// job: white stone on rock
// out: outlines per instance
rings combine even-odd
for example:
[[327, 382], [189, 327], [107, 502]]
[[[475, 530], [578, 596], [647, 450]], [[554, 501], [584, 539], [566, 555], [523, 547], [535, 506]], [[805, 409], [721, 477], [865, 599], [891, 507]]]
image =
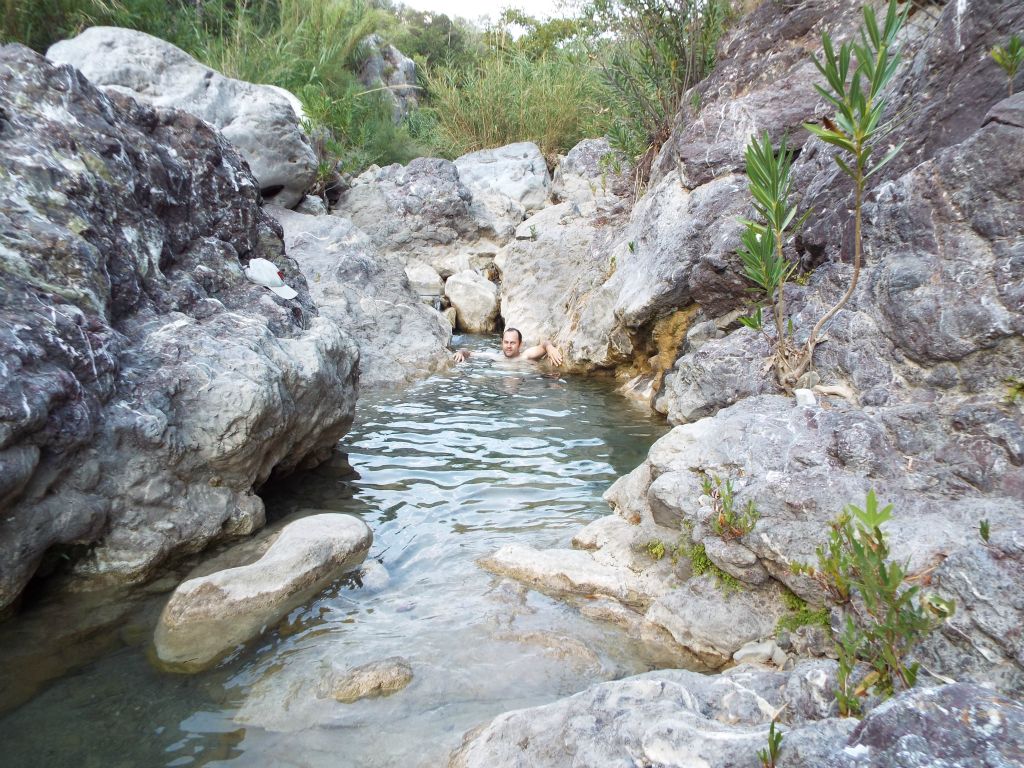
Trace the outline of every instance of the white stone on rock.
[[815, 396], [812, 390], [808, 389], [798, 388], [793, 391], [798, 406], [809, 407], [813, 407], [817, 404]]
[[770, 640], [754, 641], [745, 644], [736, 651], [733, 655], [733, 660], [737, 663], [747, 663], [764, 664], [768, 662], [772, 659], [777, 647], [774, 641]]
[[74, 38], [56, 43], [47, 51], [47, 58], [57, 63], [74, 65], [95, 85], [124, 93], [159, 107], [173, 107], [193, 114], [219, 129], [227, 140], [244, 156], [260, 186], [276, 204], [289, 207], [298, 203], [315, 178], [317, 161], [293, 108], [292, 102], [270, 87], [228, 78], [203, 65], [172, 44], [142, 32], [116, 27], [90, 27]]
[[423, 299], [428, 301], [433, 298], [441, 296], [444, 289], [444, 282], [438, 271], [431, 266], [418, 261], [411, 261], [405, 265], [405, 272], [411, 285], [413, 292]]
[[287, 614], [292, 608], [315, 595], [336, 578], [361, 563], [372, 542], [372, 533], [366, 524], [354, 516], [339, 514], [322, 514], [303, 518], [285, 527], [265, 554], [254, 563], [221, 571], [184, 582], [173, 593], [162, 613], [153, 638], [158, 659], [170, 667], [186, 671], [198, 671], [210, 666], [234, 648], [255, 636]]
[[457, 328], [472, 333], [485, 333], [493, 331], [498, 312], [497, 287], [483, 276], [471, 270], [457, 273], [448, 278], [445, 284], [445, 294], [457, 312]]

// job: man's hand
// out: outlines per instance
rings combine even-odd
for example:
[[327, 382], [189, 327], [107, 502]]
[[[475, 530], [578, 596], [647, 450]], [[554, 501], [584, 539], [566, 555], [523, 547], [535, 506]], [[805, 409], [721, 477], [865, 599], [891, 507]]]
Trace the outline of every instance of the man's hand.
[[456, 350], [454, 357], [454, 362], [457, 364], [464, 362], [470, 355], [469, 350]]
[[562, 354], [558, 348], [548, 342], [546, 345], [547, 358], [556, 366], [560, 366], [563, 362], [563, 358]]

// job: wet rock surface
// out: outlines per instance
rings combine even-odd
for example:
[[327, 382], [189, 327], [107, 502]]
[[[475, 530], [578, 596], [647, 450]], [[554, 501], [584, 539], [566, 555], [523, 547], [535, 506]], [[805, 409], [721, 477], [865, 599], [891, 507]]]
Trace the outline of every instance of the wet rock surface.
[[392, 657], [387, 659], [355, 667], [334, 678], [322, 678], [317, 688], [317, 696], [321, 698], [331, 698], [338, 702], [349, 703], [365, 698], [390, 695], [406, 687], [413, 680], [413, 669], [407, 661], [399, 657]]
[[[5, 504], [0, 524], [0, 606], [12, 602], [35, 571], [63, 561], [82, 580], [139, 581], [174, 553], [194, 551], [225, 535], [251, 532], [263, 524], [263, 504], [252, 490], [271, 476], [325, 459], [350, 424], [354, 407], [357, 348], [335, 323], [317, 316], [306, 285], [294, 262], [284, 255], [278, 225], [261, 211], [259, 187], [234, 149], [204, 122], [185, 112], [155, 108], [117, 94], [104, 94], [71, 67], [56, 67], [21, 46], [6, 46], [0, 54], [0, 109], [5, 117], [0, 138], [0, 221], [0, 269], [4, 286], [0, 308], [0, 355], [5, 373], [0, 386], [0, 494]], [[273, 261], [300, 295], [290, 302], [245, 279], [241, 268], [253, 256]]]

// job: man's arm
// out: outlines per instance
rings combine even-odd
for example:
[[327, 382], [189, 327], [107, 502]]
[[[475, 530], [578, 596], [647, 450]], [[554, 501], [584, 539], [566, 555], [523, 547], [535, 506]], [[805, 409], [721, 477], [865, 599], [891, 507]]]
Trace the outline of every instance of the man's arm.
[[556, 366], [560, 366], [563, 360], [560, 350], [547, 340], [544, 340], [537, 345], [528, 348], [522, 352], [522, 356], [529, 360], [537, 360], [547, 356], [550, 361]]

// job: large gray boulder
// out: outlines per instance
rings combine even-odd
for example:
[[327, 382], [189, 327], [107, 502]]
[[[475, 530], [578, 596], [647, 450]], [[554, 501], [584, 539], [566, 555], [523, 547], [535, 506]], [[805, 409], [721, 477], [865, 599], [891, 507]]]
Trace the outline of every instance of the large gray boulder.
[[450, 361], [447, 346], [451, 337], [451, 326], [441, 314], [422, 302], [412, 289], [397, 257], [377, 250], [367, 235], [347, 220], [338, 216], [313, 216], [275, 207], [267, 207], [268, 212], [282, 225], [287, 252], [297, 262], [310, 287], [310, 292], [322, 315], [333, 320], [347, 331], [359, 346], [360, 386], [373, 388], [398, 386], [447, 368]]
[[[573, 202], [564, 202], [541, 210], [518, 226], [515, 239], [505, 247], [495, 263], [502, 269], [500, 299], [502, 316], [507, 324], [522, 330], [524, 337], [552, 339], [566, 353], [571, 319], [578, 303], [596, 286], [600, 284], [611, 268], [608, 254], [603, 252], [604, 234]], [[570, 356], [566, 362], [574, 363]]]
[[263, 629], [276, 623], [293, 608], [314, 596], [339, 576], [352, 570], [362, 562], [372, 542], [372, 532], [359, 518], [340, 514], [318, 514], [303, 518], [284, 527], [266, 552], [256, 562], [187, 580], [176, 588], [162, 611], [154, 636], [154, 647], [159, 660], [174, 670], [194, 672], [207, 668], [239, 645], [258, 635]]
[[470, 191], [473, 197], [472, 208], [482, 227], [492, 232], [499, 243], [510, 239], [516, 227], [526, 216], [539, 210], [548, 202], [551, 180], [544, 158], [536, 144], [529, 142], [520, 142], [497, 148], [480, 150], [463, 155], [454, 161], [461, 181]]
[[610, 148], [607, 138], [583, 140], [571, 149], [560, 161], [553, 174], [551, 190], [552, 198], [557, 202], [571, 201], [582, 207], [591, 205], [597, 208], [613, 207], [625, 204], [632, 192], [630, 163]]
[[658, 320], [700, 300], [720, 313], [735, 308], [746, 292], [734, 266], [740, 228], [736, 218], [748, 206], [744, 177], [727, 175], [693, 191], [684, 190], [675, 179], [666, 179], [638, 201], [628, 216], [600, 212], [568, 201], [542, 211], [523, 223], [499, 260], [503, 272], [502, 315], [518, 326], [520, 315], [528, 319], [523, 325], [558, 341], [570, 363], [580, 368], [612, 367], [656, 354], [649, 330]]
[[480, 236], [480, 224], [471, 211], [472, 193], [461, 181], [456, 166], [448, 160], [432, 158], [417, 158], [405, 166], [395, 164], [382, 168], [372, 167], [357, 177], [335, 206], [331, 213], [348, 219], [368, 235], [381, 252], [397, 254], [405, 262], [414, 258], [432, 263], [431, 256], [455, 254]]
[[[262, 526], [263, 504], [253, 491], [271, 475], [322, 462], [347, 429], [353, 417], [358, 348], [333, 322], [317, 316], [301, 273], [284, 254], [278, 225], [261, 211], [259, 188], [235, 150], [208, 124], [186, 112], [156, 108], [115, 93], [104, 94], [72, 67], [57, 67], [19, 45], [0, 51], [0, 222], [0, 366], [0, 607], [10, 604], [41, 565], [45, 573], [56, 561], [88, 580], [139, 580], [175, 553], [195, 551], [216, 539]], [[254, 256], [273, 261], [300, 295], [287, 301], [243, 277], [242, 266]]]
[[526, 213], [536, 212], [547, 203], [550, 192], [551, 181], [544, 158], [538, 146], [531, 142], [520, 142], [493, 149], [485, 149], [463, 155], [454, 161], [460, 179], [475, 197], [495, 194], [504, 196], [519, 204]]
[[219, 130], [243, 156], [257, 180], [264, 198], [289, 208], [300, 202], [316, 176], [317, 159], [301, 127], [299, 118], [289, 100], [272, 88], [229, 78], [203, 65], [172, 44], [142, 32], [117, 27], [90, 27], [74, 38], [56, 43], [47, 51], [47, 58], [58, 64], [70, 64], [78, 69], [94, 84], [109, 91], [118, 91], [156, 106], [182, 109], [206, 121]]
[[951, 684], [938, 687], [912, 690], [875, 708], [854, 730], [845, 748], [835, 754], [832, 764], [841, 768], [895, 768], [903, 766], [941, 766], [945, 768], [1010, 768], [1024, 764], [1024, 708], [1019, 701], [1010, 700], [982, 687], [963, 684]]

